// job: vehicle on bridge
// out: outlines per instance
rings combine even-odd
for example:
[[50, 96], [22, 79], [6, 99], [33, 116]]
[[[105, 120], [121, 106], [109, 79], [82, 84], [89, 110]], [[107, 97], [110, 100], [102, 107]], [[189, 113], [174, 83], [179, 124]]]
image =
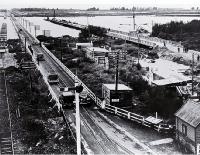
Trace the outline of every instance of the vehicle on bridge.
[[[61, 95], [59, 97], [59, 102], [62, 104], [63, 108], [73, 108], [75, 105], [75, 93], [72, 91], [63, 91]], [[84, 94], [85, 95], [81, 95], [81, 93], [79, 96], [79, 100], [80, 104], [79, 102], [80, 105], [89, 106], [93, 104], [94, 104], [94, 102], [89, 96]]]
[[69, 108], [70, 108], [74, 107], [75, 95], [72, 91], [66, 91], [62, 92], [62, 93], [59, 97], [59, 101], [62, 105], [62, 106], [64, 109]]
[[34, 41], [33, 40], [32, 45], [40, 45], [40, 43], [36, 41]]
[[50, 73], [47, 78], [48, 82], [50, 85], [53, 84], [58, 84], [59, 82], [59, 76], [55, 73]]
[[37, 53], [37, 61], [44, 61], [45, 60], [44, 57], [43, 53]]

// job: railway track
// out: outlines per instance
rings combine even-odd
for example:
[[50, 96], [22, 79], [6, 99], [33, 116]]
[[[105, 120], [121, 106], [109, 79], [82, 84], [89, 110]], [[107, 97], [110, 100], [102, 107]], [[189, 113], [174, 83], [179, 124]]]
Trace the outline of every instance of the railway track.
[[[87, 127], [91, 133], [97, 140], [99, 145], [106, 155], [107, 154], [135, 154], [129, 150], [122, 145], [114, 141], [108, 137], [108, 136], [103, 130], [95, 121], [91, 116], [87, 110], [87, 109], [82, 106], [81, 109], [81, 116], [84, 123]], [[88, 124], [89, 121], [90, 127]], [[121, 150], [117, 149], [120, 148]], [[95, 133], [96, 131], [96, 135]], [[121, 151], [122, 150], [124, 151]]]
[[8, 95], [6, 79], [5, 72], [1, 73], [0, 74], [0, 81], [1, 79], [0, 86], [0, 90], [1, 88], [0, 95], [0, 130], [0, 154], [14, 154], [13, 138], [11, 117], [9, 104]]

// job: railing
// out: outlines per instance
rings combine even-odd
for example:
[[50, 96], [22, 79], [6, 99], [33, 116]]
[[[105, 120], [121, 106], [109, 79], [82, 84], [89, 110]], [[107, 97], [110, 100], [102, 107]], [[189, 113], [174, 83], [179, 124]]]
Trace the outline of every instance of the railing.
[[125, 33], [118, 33], [108, 32], [107, 35], [110, 36], [119, 38], [130, 41], [140, 44], [142, 44], [148, 46], [155, 47], [156, 44], [145, 40], [140, 40], [142, 39], [138, 36], [133, 37], [135, 36], [130, 36]]
[[[108, 31], [108, 36], [110, 32], [112, 35], [117, 34], [115, 35], [116, 37], [120, 35], [118, 34], [126, 35], [130, 37], [133, 37], [143, 39], [150, 40], [145, 42], [147, 43], [143, 42], [140, 43], [144, 43], [146, 45], [150, 45], [155, 44], [155, 42], [158, 42], [163, 44], [163, 46], [165, 41], [165, 44], [168, 44], [172, 46], [183, 48], [183, 47], [180, 43], [173, 41], [163, 39], [155, 37], [143, 36], [143, 35], [132, 32], [132, 33], [120, 31], [111, 29], [111, 30]], [[135, 39], [134, 42], [137, 42]], [[151, 40], [152, 42], [150, 42]], [[153, 41], [154, 43], [152, 43]]]

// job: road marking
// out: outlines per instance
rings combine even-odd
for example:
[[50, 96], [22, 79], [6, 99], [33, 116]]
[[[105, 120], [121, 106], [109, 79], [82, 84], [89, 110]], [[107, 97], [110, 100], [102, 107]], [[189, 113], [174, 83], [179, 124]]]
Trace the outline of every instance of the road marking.
[[171, 138], [164, 138], [166, 139], [162, 139], [150, 142], [148, 143], [152, 146], [164, 144], [172, 143], [173, 141], [173, 139]]

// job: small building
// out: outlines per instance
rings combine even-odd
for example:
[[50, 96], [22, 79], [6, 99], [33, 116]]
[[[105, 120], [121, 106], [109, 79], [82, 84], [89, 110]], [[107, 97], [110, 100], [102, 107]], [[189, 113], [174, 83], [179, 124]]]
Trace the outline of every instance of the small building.
[[91, 42], [87, 43], [76, 43], [76, 49], [81, 49], [89, 47], [93, 47], [93, 43]]
[[175, 113], [176, 119], [176, 139], [187, 149], [193, 152], [193, 153], [197, 153], [197, 151], [199, 152], [200, 150], [197, 150], [197, 147], [200, 143], [200, 103], [199, 101], [197, 102], [193, 100], [189, 100]]
[[108, 50], [104, 48], [94, 47], [88, 47], [84, 49], [86, 53], [85, 53], [88, 58], [94, 61], [98, 64], [105, 67], [107, 70], [109, 67], [108, 55], [109, 51]]
[[105, 100], [105, 103], [109, 105], [112, 105], [118, 107], [128, 107], [132, 106], [132, 89], [123, 84], [118, 84], [118, 88], [116, 92], [115, 88], [115, 84], [103, 84], [102, 87], [102, 96]]
[[8, 50], [6, 47], [0, 46], [0, 59], [2, 59], [5, 54]]

